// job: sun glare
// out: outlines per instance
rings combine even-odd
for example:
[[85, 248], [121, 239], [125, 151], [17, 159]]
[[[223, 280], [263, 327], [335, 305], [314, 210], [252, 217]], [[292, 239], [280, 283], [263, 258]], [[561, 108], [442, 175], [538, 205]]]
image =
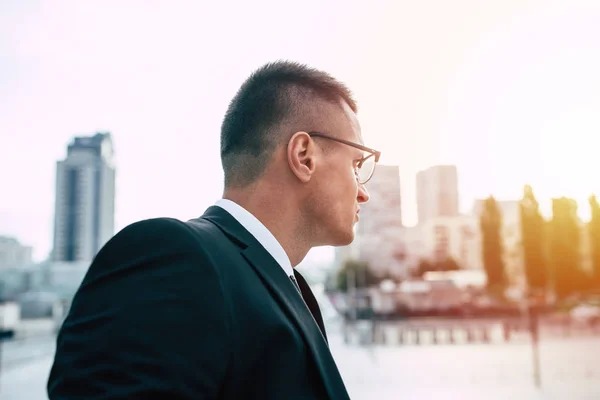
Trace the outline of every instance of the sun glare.
[[[600, 142], [600, 118], [597, 113], [593, 113], [589, 110], [580, 110], [551, 118], [548, 124], [540, 131], [542, 140], [539, 146], [539, 153], [540, 164], [538, 173], [539, 183], [534, 186], [540, 199], [564, 196], [574, 198], [578, 203], [578, 214], [585, 220], [589, 219], [589, 210], [588, 199], [591, 194], [600, 195], [600, 180], [597, 175], [600, 170], [600, 160], [597, 156], [596, 151]], [[550, 199], [544, 207], [545, 214], [549, 212], [551, 208]]]

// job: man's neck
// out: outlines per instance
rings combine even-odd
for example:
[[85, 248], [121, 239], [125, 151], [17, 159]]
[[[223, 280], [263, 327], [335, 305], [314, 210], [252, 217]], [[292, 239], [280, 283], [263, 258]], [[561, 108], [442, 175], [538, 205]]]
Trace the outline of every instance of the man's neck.
[[280, 196], [268, 195], [264, 195], [261, 190], [255, 189], [241, 189], [237, 190], [227, 189], [223, 195], [223, 198], [234, 202], [242, 207], [249, 212], [261, 222], [273, 235], [281, 245], [286, 253], [293, 267], [297, 265], [303, 260], [310, 249], [310, 244], [302, 231], [303, 222], [299, 213], [299, 209], [294, 207], [294, 203]]

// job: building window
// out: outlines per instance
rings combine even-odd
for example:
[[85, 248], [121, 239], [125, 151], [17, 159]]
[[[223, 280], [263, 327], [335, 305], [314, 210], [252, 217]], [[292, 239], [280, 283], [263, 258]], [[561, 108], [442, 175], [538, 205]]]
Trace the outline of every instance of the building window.
[[79, 196], [78, 185], [79, 171], [76, 169], [71, 169], [67, 171], [66, 194], [67, 203], [66, 208], [66, 236], [64, 256], [66, 261], [76, 261], [76, 242], [78, 222], [78, 210]]

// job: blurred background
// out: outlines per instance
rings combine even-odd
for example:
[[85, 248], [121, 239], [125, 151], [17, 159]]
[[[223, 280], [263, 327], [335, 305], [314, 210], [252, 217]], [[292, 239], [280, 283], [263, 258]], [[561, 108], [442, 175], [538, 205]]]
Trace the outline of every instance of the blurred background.
[[300, 266], [318, 295], [331, 335], [331, 348], [353, 399], [600, 399], [600, 321], [600, 207], [594, 193], [600, 194], [600, 116], [600, 3], [593, 1], [380, 1], [152, 1], [102, 2], [3, 0], [0, 9], [0, 399], [46, 399], [45, 386], [54, 351], [55, 334], [95, 253], [115, 232], [140, 219], [167, 216], [185, 220], [197, 217], [220, 197], [223, 189], [219, 150], [219, 128], [228, 103], [249, 73], [266, 62], [287, 58], [325, 70], [351, 87], [357, 100], [365, 145], [384, 151], [374, 177], [367, 185], [372, 200], [362, 208], [354, 244], [343, 248], [314, 248]]

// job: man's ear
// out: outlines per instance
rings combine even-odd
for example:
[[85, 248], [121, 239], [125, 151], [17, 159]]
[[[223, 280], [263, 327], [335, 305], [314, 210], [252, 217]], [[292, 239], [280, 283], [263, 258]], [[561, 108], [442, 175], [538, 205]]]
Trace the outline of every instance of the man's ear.
[[316, 148], [312, 139], [306, 132], [296, 132], [291, 138], [288, 143], [287, 150], [287, 159], [291, 172], [303, 183], [307, 183], [311, 178], [314, 172], [316, 163]]

